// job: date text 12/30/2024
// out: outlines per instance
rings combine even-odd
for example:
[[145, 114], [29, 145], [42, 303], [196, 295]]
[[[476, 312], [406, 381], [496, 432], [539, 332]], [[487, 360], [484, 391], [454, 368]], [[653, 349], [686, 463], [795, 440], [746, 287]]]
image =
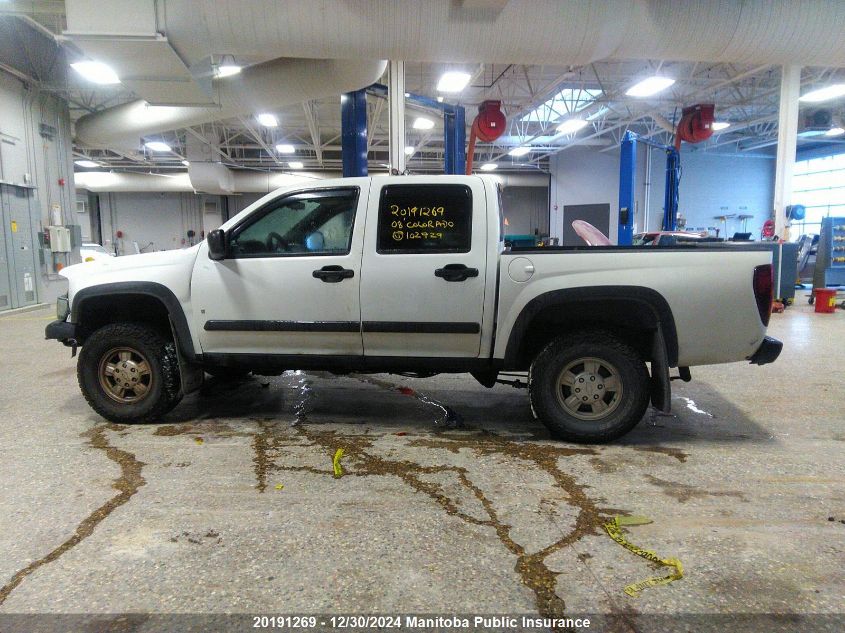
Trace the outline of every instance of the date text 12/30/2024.
[[591, 626], [589, 618], [568, 617], [564, 618], [551, 618], [536, 616], [465, 616], [387, 615], [376, 616], [354, 615], [336, 615], [328, 617], [308, 616], [253, 616], [253, 628], [262, 629], [315, 629], [319, 628], [346, 629], [386, 629], [390, 628], [419, 629], [510, 629], [519, 630], [529, 628], [558, 628], [587, 629]]

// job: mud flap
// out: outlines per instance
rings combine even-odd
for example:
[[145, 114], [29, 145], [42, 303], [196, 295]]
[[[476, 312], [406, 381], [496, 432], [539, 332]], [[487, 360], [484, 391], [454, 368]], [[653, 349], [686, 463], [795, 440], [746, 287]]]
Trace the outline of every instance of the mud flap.
[[184, 396], [200, 389], [204, 380], [204, 372], [201, 366], [187, 361], [181, 351], [177, 336], [172, 320], [170, 320], [171, 330], [175, 344], [176, 353], [178, 361], [179, 368], [181, 391]]
[[665, 413], [671, 413], [671, 391], [667, 350], [661, 327], [659, 324], [652, 340], [651, 359], [651, 403], [657, 409]]

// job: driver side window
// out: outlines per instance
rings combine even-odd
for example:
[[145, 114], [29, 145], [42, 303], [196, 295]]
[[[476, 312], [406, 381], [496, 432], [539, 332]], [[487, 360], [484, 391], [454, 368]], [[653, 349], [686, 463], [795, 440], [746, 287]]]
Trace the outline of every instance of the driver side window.
[[337, 190], [306, 192], [285, 197], [268, 205], [263, 211], [258, 211], [256, 219], [234, 229], [230, 241], [230, 249], [233, 257], [240, 258], [303, 255], [342, 255], [350, 253], [352, 233], [358, 198], [358, 187]]

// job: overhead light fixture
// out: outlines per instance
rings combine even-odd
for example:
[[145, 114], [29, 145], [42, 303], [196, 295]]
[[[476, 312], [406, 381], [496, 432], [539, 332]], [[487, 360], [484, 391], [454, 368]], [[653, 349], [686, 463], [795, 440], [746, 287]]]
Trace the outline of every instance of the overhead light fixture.
[[160, 152], [170, 152], [172, 148], [168, 144], [160, 141], [150, 141], [145, 143], [145, 147], [151, 151]]
[[461, 92], [468, 84], [471, 78], [469, 73], [457, 71], [451, 71], [443, 74], [437, 84], [437, 89], [440, 92], [455, 93]]
[[727, 128], [731, 125], [729, 122], [714, 122], [712, 125], [712, 130], [714, 131], [718, 131], [723, 130]]
[[531, 152], [531, 148], [527, 146], [519, 146], [509, 151], [510, 156], [518, 157], [526, 155]]
[[302, 169], [304, 166], [303, 162], [297, 161], [293, 161], [288, 163], [288, 166], [292, 169]]
[[189, 166], [190, 164], [191, 163], [187, 160], [182, 160], [181, 163], [185, 166]]
[[438, 103], [442, 103], [444, 100], [445, 99], [441, 96], [439, 96], [436, 98]]
[[588, 125], [587, 121], [580, 119], [569, 119], [560, 124], [557, 128], [557, 132], [564, 134], [573, 134], [584, 127]]
[[845, 95], [845, 83], [840, 83], [817, 89], [807, 93], [799, 98], [799, 101], [813, 103], [825, 101]]
[[217, 67], [214, 74], [218, 78], [222, 78], [231, 76], [240, 73], [242, 69], [241, 65], [236, 64], [233, 55], [223, 55]]
[[404, 153], [409, 156], [414, 154], [415, 150], [415, 146], [406, 146], [404, 149]]
[[405, 98], [409, 98], [410, 97], [410, 93], [406, 92], [405, 91], [404, 96]]
[[652, 76], [641, 81], [630, 88], [626, 91], [626, 95], [636, 97], [647, 97], [658, 93], [666, 89], [674, 84], [675, 80], [671, 78], [662, 76]]
[[93, 168], [100, 167], [100, 164], [91, 160], [82, 159], [84, 160], [77, 160], [73, 162], [80, 167], [89, 168]]
[[276, 151], [281, 154], [291, 154], [295, 153], [295, 147], [290, 144], [277, 144], [275, 147]]
[[418, 117], [413, 123], [412, 127], [415, 129], [424, 130], [432, 129], [434, 127], [434, 123], [432, 120], [422, 117]]
[[90, 61], [79, 61], [71, 64], [71, 67], [85, 79], [90, 82], [102, 85], [110, 85], [120, 83], [120, 79], [112, 68], [102, 62]]
[[268, 113], [262, 113], [258, 114], [256, 118], [259, 124], [265, 127], [278, 127], [278, 120], [276, 116], [272, 114]]
[[495, 163], [486, 163], [482, 165], [481, 165], [480, 169], [483, 171], [493, 171], [497, 169], [498, 165]]
[[833, 127], [826, 132], [824, 136], [832, 137], [839, 136], [845, 134], [845, 130], [841, 127]]

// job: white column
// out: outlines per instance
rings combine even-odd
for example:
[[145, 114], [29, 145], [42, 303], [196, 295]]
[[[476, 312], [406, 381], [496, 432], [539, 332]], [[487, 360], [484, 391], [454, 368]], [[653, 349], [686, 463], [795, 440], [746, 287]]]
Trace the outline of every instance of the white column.
[[404, 61], [389, 61], [388, 68], [388, 92], [389, 114], [389, 162], [391, 170], [396, 170], [400, 173], [404, 173], [406, 157], [404, 153], [405, 141], [405, 66]]
[[800, 89], [801, 67], [796, 65], [784, 65], [782, 69], [779, 109], [777, 149], [774, 194], [774, 207], [775, 231], [777, 236], [787, 239], [785, 208], [791, 203], [792, 177], [797, 145], [798, 118]]

